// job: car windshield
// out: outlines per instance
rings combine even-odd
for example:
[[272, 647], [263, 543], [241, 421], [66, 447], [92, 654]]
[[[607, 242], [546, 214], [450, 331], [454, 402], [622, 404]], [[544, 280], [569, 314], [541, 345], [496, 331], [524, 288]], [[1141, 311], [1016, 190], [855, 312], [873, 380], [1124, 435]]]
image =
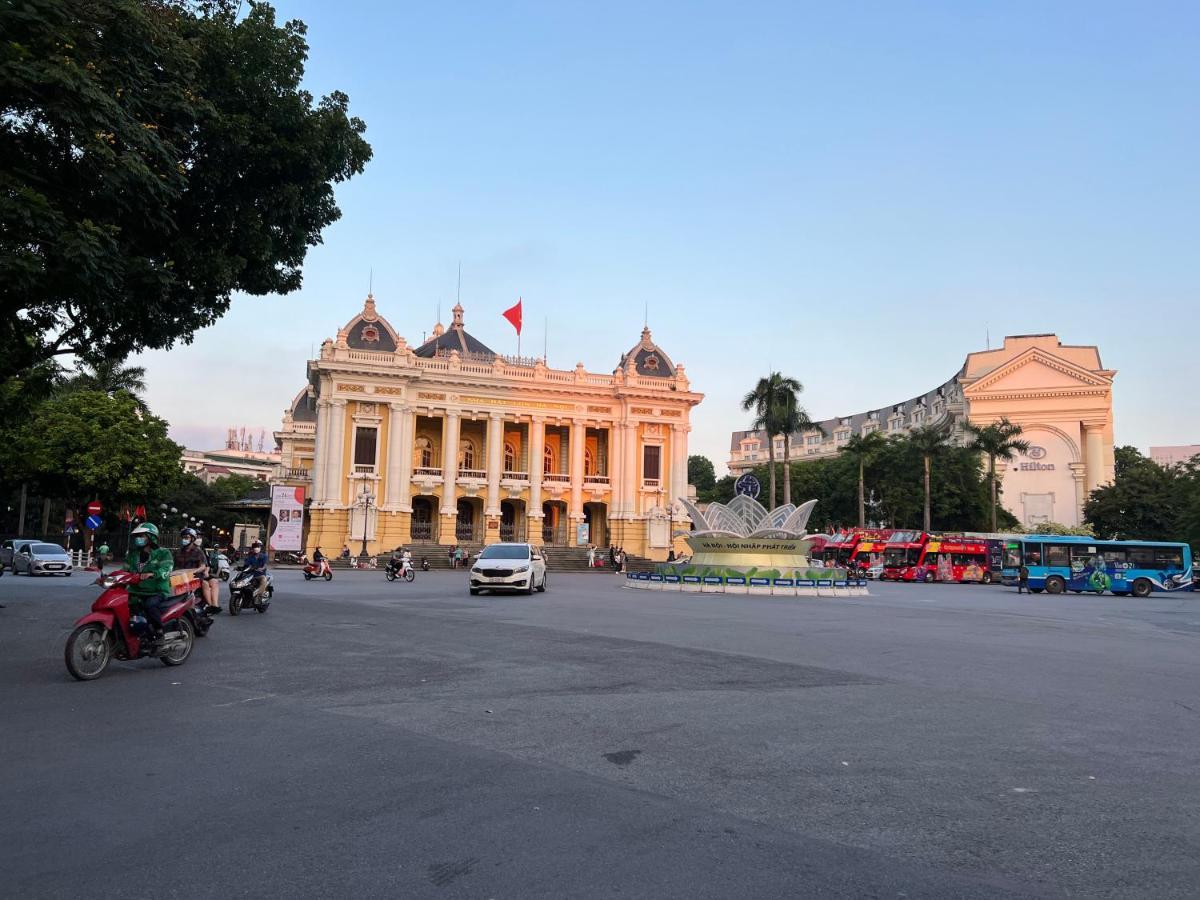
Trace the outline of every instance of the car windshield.
[[484, 549], [480, 555], [479, 559], [527, 559], [529, 556], [529, 548], [524, 545], [493, 545]]
[[43, 543], [31, 545], [31, 552], [41, 555], [46, 554], [52, 554], [65, 555], [66, 551], [61, 547], [56, 545]]

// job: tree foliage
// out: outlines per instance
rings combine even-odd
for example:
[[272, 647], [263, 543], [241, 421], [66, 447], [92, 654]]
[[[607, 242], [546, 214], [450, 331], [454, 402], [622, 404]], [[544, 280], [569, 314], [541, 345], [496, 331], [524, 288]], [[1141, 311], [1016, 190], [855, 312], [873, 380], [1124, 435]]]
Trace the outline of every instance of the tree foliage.
[[790, 502], [790, 436], [804, 429], [818, 427], [809, 418], [807, 412], [800, 406], [798, 396], [804, 389], [798, 380], [772, 371], [767, 377], [760, 378], [754, 389], [746, 394], [741, 403], [742, 409], [753, 414], [751, 429], [764, 431], [767, 439], [769, 466], [768, 479], [769, 483], [768, 508], [774, 509], [777, 497], [775, 455], [773, 438], [777, 435], [784, 435], [784, 503]]
[[61, 395], [36, 406], [28, 420], [8, 430], [0, 452], [8, 475], [32, 484], [43, 496], [58, 497], [80, 507], [95, 498], [114, 508], [124, 503], [141, 503], [158, 497], [179, 478], [181, 447], [167, 437], [167, 424], [162, 418], [142, 413], [133, 399], [123, 392], [113, 395], [92, 391], [80, 391]]
[[1022, 427], [1002, 417], [999, 421], [982, 426], [967, 421], [963, 423], [964, 430], [969, 439], [968, 448], [984, 454], [988, 461], [988, 476], [991, 494], [992, 519], [991, 530], [996, 532], [998, 525], [998, 486], [996, 476], [996, 460], [1012, 461], [1017, 453], [1026, 453], [1029, 449], [1029, 442], [1021, 439]]
[[1200, 548], [1200, 458], [1177, 466], [1163, 466], [1144, 456], [1134, 447], [1124, 446], [1115, 449], [1115, 481], [1092, 492], [1084, 507], [1085, 520], [1094, 527], [1096, 535], [1102, 538], [1173, 541], [1184, 540]]
[[301, 87], [307, 53], [303, 22], [277, 23], [271, 6], [252, 2], [244, 19], [230, 0], [26, 0], [0, 5], [0, 338], [0, 382], [60, 355], [85, 353], [119, 360], [140, 349], [168, 347], [224, 315], [235, 291], [258, 295], [297, 290], [307, 248], [320, 242], [322, 230], [340, 216], [332, 186], [362, 171], [371, 154], [362, 120], [349, 116], [347, 96], [337, 91], [317, 101]]
[[702, 455], [689, 455], [688, 460], [688, 482], [697, 489], [697, 498], [702, 501], [709, 501], [711, 493], [716, 483], [715, 468], [711, 460]]

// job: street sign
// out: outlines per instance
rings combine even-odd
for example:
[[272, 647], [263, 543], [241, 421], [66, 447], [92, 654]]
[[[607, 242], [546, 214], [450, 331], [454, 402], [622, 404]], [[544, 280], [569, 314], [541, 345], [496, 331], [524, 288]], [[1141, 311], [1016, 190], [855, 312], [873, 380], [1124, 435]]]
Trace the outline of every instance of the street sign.
[[100, 501], [91, 501], [87, 507], [87, 512], [92, 516], [98, 516], [102, 511], [102, 507]]
[[756, 500], [761, 490], [761, 485], [757, 478], [751, 474], [744, 474], [735, 481], [735, 493], [741, 495], [746, 495]]
[[99, 527], [104, 521], [97, 515], [89, 515], [85, 522], [86, 526], [93, 531]]

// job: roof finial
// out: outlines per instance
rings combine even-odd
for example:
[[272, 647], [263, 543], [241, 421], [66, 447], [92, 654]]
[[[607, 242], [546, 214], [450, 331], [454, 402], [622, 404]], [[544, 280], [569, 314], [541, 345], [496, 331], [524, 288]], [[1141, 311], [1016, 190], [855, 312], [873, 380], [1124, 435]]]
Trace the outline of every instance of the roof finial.
[[463, 316], [464, 310], [460, 303], [456, 303], [456, 304], [452, 311], [453, 316], [452, 327], [458, 328], [460, 329], [464, 327]]

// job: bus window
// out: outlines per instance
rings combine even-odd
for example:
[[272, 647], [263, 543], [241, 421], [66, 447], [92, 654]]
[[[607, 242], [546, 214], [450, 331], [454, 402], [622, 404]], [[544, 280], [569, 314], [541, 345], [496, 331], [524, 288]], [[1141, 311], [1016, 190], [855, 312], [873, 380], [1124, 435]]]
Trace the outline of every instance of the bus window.
[[1045, 565], [1055, 567], [1068, 567], [1070, 563], [1070, 547], [1067, 545], [1058, 545], [1048, 544], [1044, 545], [1045, 551]]
[[1038, 566], [1042, 565], [1042, 545], [1038, 544], [1027, 546], [1024, 553], [1024, 561], [1026, 565], [1033, 566]]
[[1128, 548], [1128, 559], [1132, 568], [1145, 569], [1149, 569], [1155, 567], [1154, 556], [1154, 548], [1148, 547], [1135, 547]]
[[[1020, 544], [1016, 543], [1005, 544], [1003, 563], [1003, 567], [1016, 569], [1021, 566], [1022, 562]], [[1035, 545], [1031, 545], [1031, 551]]]
[[1128, 558], [1128, 552], [1125, 548], [1110, 546], [1100, 547], [1100, 552], [1106, 564], [1111, 565], [1124, 566]]
[[1155, 567], [1171, 571], [1177, 571], [1182, 569], [1183, 561], [1182, 554], [1179, 550], [1171, 548], [1156, 548], [1155, 555]]

